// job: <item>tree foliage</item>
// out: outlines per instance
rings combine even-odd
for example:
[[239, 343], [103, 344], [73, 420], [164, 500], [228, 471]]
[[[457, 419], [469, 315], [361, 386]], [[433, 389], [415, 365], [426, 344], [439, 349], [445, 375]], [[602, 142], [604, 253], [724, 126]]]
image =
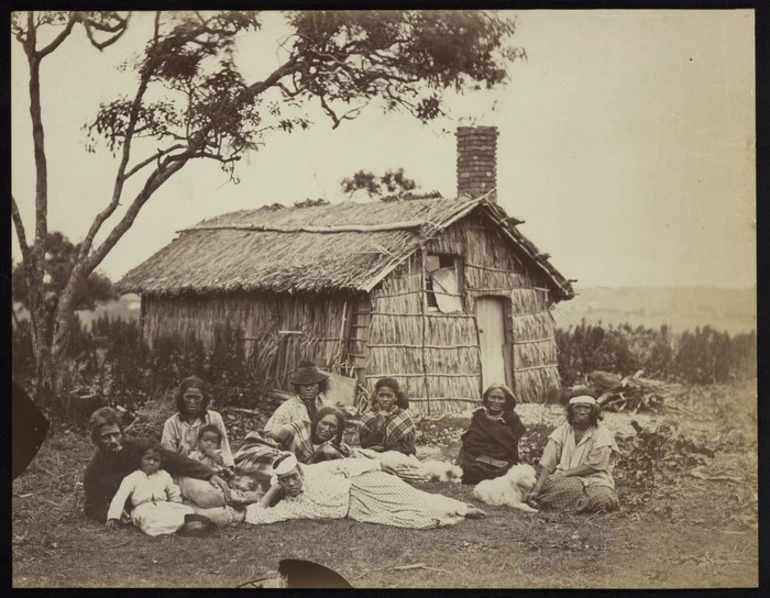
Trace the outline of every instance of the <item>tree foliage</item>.
[[751, 380], [757, 376], [757, 337], [755, 331], [730, 336], [727, 332], [718, 332], [709, 325], [673, 335], [666, 325], [656, 329], [639, 326], [635, 328], [628, 324], [605, 327], [584, 322], [579, 325], [556, 330], [559, 372], [564, 386], [580, 384], [584, 376], [594, 370], [604, 370], [623, 376], [630, 375], [641, 369], [645, 371], [645, 376], [688, 383], [703, 384], [725, 383], [732, 380]]
[[[67, 237], [60, 232], [50, 232], [46, 238], [44, 257], [44, 277], [43, 282], [44, 294], [49, 317], [53, 317], [61, 293], [69, 280], [80, 248], [79, 244], [72, 244]], [[76, 287], [74, 301], [74, 310], [92, 310], [98, 305], [118, 297], [109, 278], [97, 272], [93, 272]], [[23, 266], [20, 262], [12, 270], [12, 297], [14, 302], [20, 302], [25, 308], [30, 309], [29, 294]]]
[[382, 175], [378, 176], [370, 171], [360, 170], [351, 177], [344, 178], [341, 184], [342, 190], [347, 194], [351, 195], [357, 191], [362, 190], [366, 192], [370, 197], [377, 196], [381, 196], [386, 192], [389, 194], [402, 194], [410, 191], [416, 188], [417, 184], [414, 180], [406, 177], [403, 168], [389, 169]]

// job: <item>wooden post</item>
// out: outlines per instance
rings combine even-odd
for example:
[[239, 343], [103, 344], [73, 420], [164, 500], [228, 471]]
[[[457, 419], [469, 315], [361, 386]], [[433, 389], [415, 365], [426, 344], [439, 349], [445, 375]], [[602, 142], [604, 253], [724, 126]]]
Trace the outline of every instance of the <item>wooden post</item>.
[[[421, 320], [422, 328], [422, 357], [424, 380], [424, 395], [426, 398], [427, 413], [430, 414], [430, 389], [428, 379], [427, 357], [426, 346], [427, 320], [426, 314], [427, 312], [427, 294], [423, 293], [421, 299], [421, 309], [422, 316]], [[421, 258], [420, 271], [421, 275], [420, 282], [422, 291], [426, 289], [426, 280], [425, 276], [426, 260], [426, 248], [421, 248]]]

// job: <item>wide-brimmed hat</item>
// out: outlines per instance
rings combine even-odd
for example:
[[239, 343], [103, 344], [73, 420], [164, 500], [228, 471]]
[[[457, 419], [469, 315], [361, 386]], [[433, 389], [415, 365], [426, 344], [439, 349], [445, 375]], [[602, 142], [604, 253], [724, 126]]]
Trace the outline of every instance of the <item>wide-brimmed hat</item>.
[[195, 514], [186, 514], [183, 527], [178, 531], [179, 535], [190, 537], [204, 537], [213, 533], [217, 527], [213, 521], [203, 515]]
[[314, 364], [308, 362], [304, 362], [290, 375], [290, 383], [298, 385], [310, 385], [318, 383], [328, 378], [329, 374], [323, 371]]

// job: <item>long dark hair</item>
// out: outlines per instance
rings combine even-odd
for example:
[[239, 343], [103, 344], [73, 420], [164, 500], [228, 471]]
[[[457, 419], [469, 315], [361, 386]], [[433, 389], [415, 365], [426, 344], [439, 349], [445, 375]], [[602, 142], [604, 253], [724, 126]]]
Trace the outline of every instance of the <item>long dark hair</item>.
[[409, 401], [407, 396], [401, 389], [399, 384], [394, 378], [388, 377], [384, 377], [379, 379], [375, 385], [374, 394], [374, 400], [376, 403], [376, 392], [382, 387], [387, 387], [394, 391], [396, 398], [395, 402], [398, 407], [405, 410], [409, 405]]
[[191, 415], [187, 412], [183, 397], [185, 391], [190, 388], [195, 388], [201, 391], [203, 398], [201, 404], [202, 416], [206, 414], [210, 399], [205, 381], [196, 376], [191, 376], [181, 381], [177, 392], [176, 403], [177, 410], [185, 420]]
[[333, 406], [325, 406], [319, 410], [310, 425], [310, 432], [311, 442], [315, 442], [316, 429], [321, 419], [328, 415], [332, 415], [338, 420], [338, 426], [333, 443], [337, 445], [341, 444], [345, 428], [346, 415], [341, 410]]
[[[591, 405], [591, 413], [589, 419], [589, 426], [596, 426], [598, 422], [603, 419], [601, 408], [598, 404], [593, 404], [595, 405]], [[567, 420], [570, 425], [572, 425], [574, 420], [574, 405], [568, 404], [566, 408], [567, 416]]]

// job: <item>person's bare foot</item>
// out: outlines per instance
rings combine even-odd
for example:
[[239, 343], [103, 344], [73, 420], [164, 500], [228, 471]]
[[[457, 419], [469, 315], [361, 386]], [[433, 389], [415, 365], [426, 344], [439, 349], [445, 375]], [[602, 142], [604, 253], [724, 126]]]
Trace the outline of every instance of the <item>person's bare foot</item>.
[[487, 517], [485, 512], [473, 506], [469, 505], [465, 517], [469, 519], [482, 519]]

